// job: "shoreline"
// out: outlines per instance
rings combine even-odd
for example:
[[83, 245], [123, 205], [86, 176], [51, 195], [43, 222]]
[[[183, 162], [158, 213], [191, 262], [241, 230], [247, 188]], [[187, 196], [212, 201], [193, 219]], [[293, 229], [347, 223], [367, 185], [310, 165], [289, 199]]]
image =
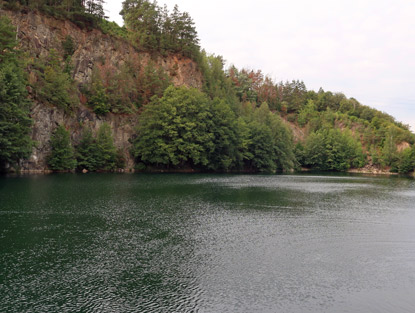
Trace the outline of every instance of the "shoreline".
[[128, 169], [120, 169], [113, 171], [82, 172], [72, 171], [52, 172], [54, 171], [48, 169], [40, 170], [23, 170], [16, 172], [8, 172], [0, 173], [0, 176], [16, 176], [23, 175], [21, 176], [41, 175], [60, 174], [64, 173], [69, 174], [107, 173], [124, 174], [246, 174], [250, 175], [265, 174], [293, 174], [310, 173], [328, 174], [332, 173], [345, 174], [359, 174], [379, 176], [398, 176], [415, 177], [415, 173], [411, 172], [406, 174], [401, 174], [373, 167], [365, 167], [363, 168], [355, 168], [344, 171], [321, 171], [304, 168], [287, 172], [265, 173], [248, 171], [214, 172], [206, 172], [194, 169], [177, 169], [173, 170], [161, 169], [156, 170], [156, 169], [145, 171], [139, 171], [132, 168]]

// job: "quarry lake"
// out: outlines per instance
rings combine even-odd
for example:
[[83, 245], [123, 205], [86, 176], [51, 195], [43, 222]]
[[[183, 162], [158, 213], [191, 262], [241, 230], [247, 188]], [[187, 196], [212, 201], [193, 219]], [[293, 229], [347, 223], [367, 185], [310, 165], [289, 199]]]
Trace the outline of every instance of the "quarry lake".
[[415, 180], [409, 178], [306, 174], [292, 175], [123, 174], [61, 174], [45, 176], [0, 177], [0, 312], [294, 312], [386, 312], [413, 312], [415, 302]]

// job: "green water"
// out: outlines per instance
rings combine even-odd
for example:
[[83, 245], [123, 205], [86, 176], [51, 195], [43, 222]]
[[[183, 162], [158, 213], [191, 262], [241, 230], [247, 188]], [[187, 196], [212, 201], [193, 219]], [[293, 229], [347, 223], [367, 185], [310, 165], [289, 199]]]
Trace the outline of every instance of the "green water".
[[354, 312], [413, 312], [415, 289], [415, 181], [407, 178], [388, 178], [334, 175], [328, 176], [306, 175], [138, 175], [95, 174], [79, 175], [59, 175], [0, 178], [0, 312]]

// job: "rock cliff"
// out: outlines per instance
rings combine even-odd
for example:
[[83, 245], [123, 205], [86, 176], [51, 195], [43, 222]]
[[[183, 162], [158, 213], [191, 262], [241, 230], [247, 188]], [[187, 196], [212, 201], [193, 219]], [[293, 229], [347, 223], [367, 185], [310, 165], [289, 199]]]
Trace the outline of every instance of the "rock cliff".
[[[104, 62], [108, 70], [118, 71], [125, 62], [133, 62], [133, 66], [140, 68], [151, 60], [155, 65], [164, 69], [176, 86], [183, 85], [198, 88], [202, 87], [202, 76], [196, 63], [192, 60], [179, 55], [170, 55], [166, 57], [152, 56], [148, 53], [138, 51], [124, 40], [107, 35], [96, 29], [90, 30], [82, 29], [69, 21], [57, 19], [34, 12], [13, 12], [0, 10], [0, 14], [8, 16], [16, 27], [20, 47], [33, 58], [40, 58], [48, 55], [50, 50], [54, 49], [63, 54], [62, 43], [68, 34], [73, 38], [75, 45], [75, 51], [72, 57], [73, 77], [81, 86], [90, 82], [94, 66]], [[78, 143], [83, 127], [88, 126], [95, 132], [102, 123], [106, 122], [111, 126], [115, 145], [124, 151], [126, 162], [126, 170], [133, 169], [134, 163], [128, 151], [130, 146], [129, 140], [133, 135], [137, 120], [136, 115], [117, 115], [109, 113], [104, 116], [98, 116], [90, 109], [81, 105], [73, 112], [67, 113], [60, 109], [41, 103], [34, 103], [31, 113], [34, 122], [32, 136], [36, 144], [30, 159], [22, 163], [22, 171], [40, 172], [47, 171], [46, 158], [50, 152], [49, 142], [51, 134], [57, 125], [61, 124], [71, 131], [72, 141]]]

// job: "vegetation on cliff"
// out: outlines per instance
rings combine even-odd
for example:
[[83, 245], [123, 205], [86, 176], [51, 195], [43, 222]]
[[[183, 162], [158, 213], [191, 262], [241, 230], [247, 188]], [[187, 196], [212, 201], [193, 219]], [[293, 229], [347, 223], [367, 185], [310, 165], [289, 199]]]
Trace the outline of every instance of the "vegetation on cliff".
[[198, 38], [193, 20], [187, 12], [180, 12], [177, 5], [174, 7], [173, 12], [169, 12], [166, 6], [162, 7], [158, 6], [156, 1], [152, 2], [144, 0], [125, 0], [123, 3], [123, 8], [121, 12], [126, 26], [129, 31], [128, 35], [133, 44], [140, 48], [150, 51], [156, 51], [163, 54], [170, 53], [181, 53], [186, 56], [192, 58], [197, 58], [199, 53]]
[[[36, 77], [31, 79], [31, 98], [43, 103], [61, 108], [70, 114], [83, 104], [100, 116], [108, 114], [127, 114], [138, 119], [136, 134], [131, 139], [131, 152], [139, 169], [163, 169], [174, 170], [193, 169], [207, 171], [240, 171], [267, 172], [282, 171], [304, 167], [312, 169], [342, 171], [368, 165], [403, 173], [413, 171], [415, 167], [415, 137], [408, 127], [387, 114], [361, 104], [356, 99], [321, 89], [317, 91], [308, 90], [302, 81], [276, 82], [259, 71], [232, 67], [225, 68], [223, 58], [200, 51], [197, 34], [192, 20], [187, 13], [181, 13], [176, 6], [172, 13], [153, 2], [142, 0], [127, 0], [122, 3], [126, 29], [107, 23], [101, 13], [102, 1], [54, 1], [52, 5], [47, 1], [10, 1], [6, 7], [19, 6], [40, 10], [56, 16], [58, 9], [66, 5], [66, 12], [60, 17], [72, 19], [80, 13], [96, 22], [88, 24], [129, 42], [138, 50], [161, 56], [179, 54], [196, 60], [203, 77], [202, 89], [173, 86], [172, 79], [176, 70], [173, 66], [168, 72], [152, 61], [128, 60], [114, 70], [103, 59], [95, 62], [91, 79], [87, 84], [79, 84], [74, 78], [71, 58], [75, 50], [74, 41], [68, 34], [59, 51], [51, 49], [49, 55], [23, 64], [16, 62], [15, 35], [8, 22], [2, 22], [5, 35], [0, 38], [0, 80], [9, 75], [8, 81], [16, 81], [14, 88], [21, 92], [12, 92], [15, 100], [0, 95], [2, 111], [9, 103], [17, 103], [15, 115], [22, 120], [20, 132], [13, 132], [13, 136], [21, 138], [19, 143], [10, 137], [8, 145], [18, 150], [5, 153], [1, 150], [1, 164], [17, 163], [19, 159], [28, 157], [32, 143], [29, 138], [30, 120], [27, 116], [29, 101], [24, 87], [28, 85], [24, 78], [23, 69], [29, 70]], [[80, 141], [65, 144], [75, 146], [78, 170], [113, 170], [123, 166], [122, 153], [117, 152], [111, 137], [111, 130], [108, 125], [101, 128], [95, 137], [91, 130], [86, 129]], [[0, 116], [5, 122], [11, 118]], [[5, 139], [10, 133], [4, 132]], [[4, 82], [0, 89], [6, 88]]]
[[27, 82], [25, 75], [22, 69], [23, 65], [18, 56], [18, 52], [14, 50], [17, 43], [13, 27], [8, 19], [0, 16], [0, 172], [7, 167], [18, 167], [19, 161], [30, 156], [32, 149], [33, 143], [29, 136], [31, 129], [32, 121], [29, 116], [30, 105], [31, 105], [26, 88]]
[[2, 4], [5, 9], [12, 10], [34, 10], [39, 11], [57, 18], [68, 19], [81, 27], [98, 27], [100, 22], [105, 16], [103, 5], [105, 1], [101, 0], [45, 0], [9, 0], [7, 1], [2, 1]]

